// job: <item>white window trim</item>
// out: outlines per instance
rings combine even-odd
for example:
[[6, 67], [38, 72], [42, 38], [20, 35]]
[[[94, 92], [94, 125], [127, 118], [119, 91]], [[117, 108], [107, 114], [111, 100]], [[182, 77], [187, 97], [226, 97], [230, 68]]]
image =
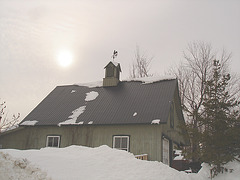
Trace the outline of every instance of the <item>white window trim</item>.
[[[127, 138], [127, 152], [129, 152], [129, 136], [121, 136], [115, 135], [117, 136], [113, 136], [113, 148], [121, 150], [125, 150], [125, 148], [116, 148], [115, 145], [115, 139], [118, 138]], [[121, 145], [120, 144], [120, 146], [121, 146]]]
[[60, 145], [60, 136], [47, 136], [46, 145], [46, 147], [54, 147], [52, 146], [48, 146], [48, 142], [49, 138], [53, 138], [57, 137], [58, 139], [58, 147], [57, 145], [58, 149]]

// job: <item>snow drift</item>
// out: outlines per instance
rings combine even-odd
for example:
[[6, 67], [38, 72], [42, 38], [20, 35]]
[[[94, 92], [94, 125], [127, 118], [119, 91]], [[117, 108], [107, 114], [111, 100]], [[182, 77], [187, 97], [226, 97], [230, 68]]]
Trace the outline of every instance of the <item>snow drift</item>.
[[[28, 179], [37, 180], [41, 179], [58, 180], [73, 180], [77, 179], [79, 180], [84, 179], [97, 180], [101, 179], [108, 180], [136, 180], [153, 180], [157, 179], [166, 180], [207, 180], [209, 176], [209, 171], [206, 165], [198, 174], [187, 174], [173, 169], [162, 163], [158, 162], [147, 161], [136, 159], [133, 154], [121, 150], [113, 149], [105, 145], [95, 148], [91, 148], [80, 146], [71, 146], [64, 148], [43, 148], [39, 150], [22, 150], [4, 149], [0, 150], [0, 179]], [[238, 179], [240, 174], [240, 164], [233, 164], [236, 168], [233, 173], [217, 177], [216, 180], [229, 179]]]

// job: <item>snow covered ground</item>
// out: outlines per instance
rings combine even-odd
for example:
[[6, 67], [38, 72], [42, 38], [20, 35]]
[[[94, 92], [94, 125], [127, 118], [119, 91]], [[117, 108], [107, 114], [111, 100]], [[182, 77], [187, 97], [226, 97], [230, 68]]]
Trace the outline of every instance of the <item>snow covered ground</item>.
[[[130, 179], [135, 180], [152, 180], [156, 179], [167, 180], [207, 180], [209, 176], [209, 167], [205, 165], [198, 174], [187, 174], [183, 172], [179, 172], [159, 162], [145, 161], [136, 159], [133, 154], [120, 150], [110, 148], [106, 145], [95, 148], [91, 148], [80, 146], [71, 146], [64, 148], [43, 148], [39, 150], [22, 150], [4, 149], [0, 150], [0, 180], [16, 179], [25, 180], [46, 180], [79, 180], [84, 179], [97, 180], [101, 179], [106, 180], [125, 180]], [[229, 164], [229, 168], [234, 168], [233, 173], [221, 174], [213, 180], [240, 180], [240, 163], [233, 162]]]

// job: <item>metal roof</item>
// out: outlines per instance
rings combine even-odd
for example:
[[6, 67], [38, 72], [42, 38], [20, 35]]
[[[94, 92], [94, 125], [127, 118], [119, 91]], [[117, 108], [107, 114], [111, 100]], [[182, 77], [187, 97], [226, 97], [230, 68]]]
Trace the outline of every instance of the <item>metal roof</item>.
[[[99, 87], [91, 88], [84, 86], [73, 85], [63, 86], [58, 86], [31, 112], [26, 116], [22, 122], [29, 121], [39, 121], [34, 125], [56, 125], [69, 119], [69, 117], [73, 114], [72, 112], [82, 106], [86, 106], [84, 112], [79, 115], [76, 121], [76, 123], [83, 121], [83, 124], [87, 124], [92, 121], [92, 124], [151, 124], [152, 121], [156, 119], [160, 119], [160, 123], [166, 123], [167, 121], [171, 102], [174, 97], [174, 92], [177, 86], [177, 79], [165, 80], [148, 84], [144, 84], [141, 82], [132, 81], [128, 82], [127, 81], [119, 82], [118, 86], [114, 87]], [[85, 101], [86, 94], [92, 91], [97, 92], [98, 96], [93, 101]]]

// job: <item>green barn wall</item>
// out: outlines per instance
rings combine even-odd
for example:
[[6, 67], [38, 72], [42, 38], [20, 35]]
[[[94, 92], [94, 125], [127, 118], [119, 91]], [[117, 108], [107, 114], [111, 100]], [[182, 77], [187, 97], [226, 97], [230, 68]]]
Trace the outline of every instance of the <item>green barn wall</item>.
[[49, 135], [61, 135], [60, 143], [60, 147], [65, 147], [71, 145], [81, 145], [91, 147], [97, 147], [101, 145], [107, 145], [112, 148], [113, 144], [113, 135], [130, 135], [130, 151], [134, 154], [148, 154], [149, 160], [156, 160], [161, 161], [161, 145], [162, 127], [167, 125], [117, 125], [119, 126], [107, 125], [103, 126], [97, 125], [89, 125], [87, 126], [64, 126], [60, 127], [56, 126], [49, 126], [27, 127], [19, 130], [12, 133], [8, 133], [0, 136], [0, 144], [2, 144], [2, 148], [30, 149], [39, 149], [46, 146], [46, 137]]
[[174, 141], [178, 141], [179, 135], [172, 133], [171, 134], [172, 130], [169, 123], [159, 125], [158, 124], [146, 125], [98, 125], [76, 126], [45, 126], [25, 127], [15, 131], [15, 132], [6, 133], [0, 136], [0, 144], [2, 144], [2, 148], [30, 149], [38, 149], [42, 148], [46, 146], [46, 139], [48, 135], [61, 135], [60, 143], [60, 147], [65, 147], [71, 145], [81, 145], [91, 147], [97, 147], [101, 145], [107, 145], [112, 148], [113, 144], [113, 135], [130, 135], [130, 152], [136, 155], [139, 154], [148, 154], [149, 160], [154, 160], [161, 161], [162, 157], [161, 148], [162, 150], [162, 135], [166, 135], [169, 139]]

